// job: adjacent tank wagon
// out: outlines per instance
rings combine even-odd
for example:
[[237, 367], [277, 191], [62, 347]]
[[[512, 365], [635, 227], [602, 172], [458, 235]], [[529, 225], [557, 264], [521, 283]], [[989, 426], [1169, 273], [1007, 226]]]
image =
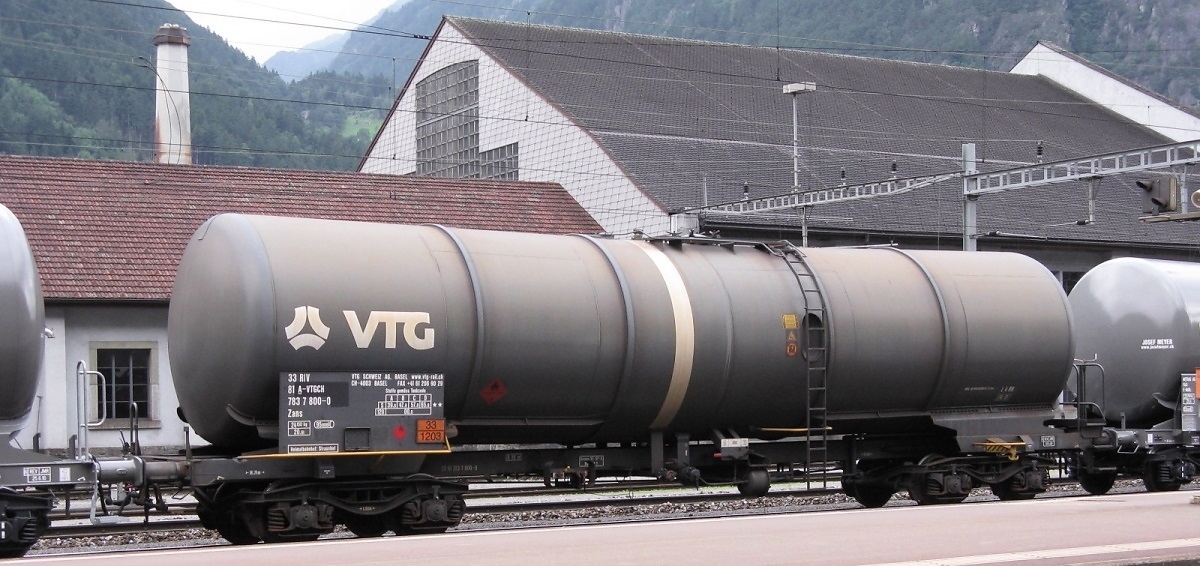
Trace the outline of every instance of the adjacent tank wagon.
[[1082, 453], [1093, 472], [1079, 473], [1081, 483], [1092, 492], [1106, 492], [1119, 474], [1141, 476], [1150, 491], [1175, 490], [1193, 479], [1200, 465], [1200, 436], [1197, 432], [1196, 374], [1200, 359], [1200, 264], [1135, 258], [1121, 258], [1105, 262], [1086, 273], [1070, 293], [1070, 302], [1077, 325], [1077, 357], [1090, 362], [1079, 380], [1070, 381], [1071, 391], [1085, 409], [1090, 409], [1108, 428], [1112, 450], [1090, 448]]
[[1133, 258], [1121, 258], [1108, 261], [1091, 270], [1079, 281], [1070, 294], [1070, 302], [1077, 324], [1077, 352], [1081, 359], [1094, 360], [1105, 368], [1103, 378], [1089, 379], [1083, 397], [1101, 405], [1111, 425], [1147, 428], [1172, 419], [1179, 392], [1181, 374], [1195, 372], [1200, 360], [1200, 264], [1184, 262]]
[[69, 489], [92, 478], [92, 463], [68, 460], [12, 446], [11, 437], [27, 425], [37, 391], [42, 367], [46, 332], [41, 283], [32, 251], [22, 226], [10, 210], [0, 204], [0, 392], [0, 473], [0, 558], [23, 556], [51, 524], [48, 515], [53, 506], [54, 490]]
[[37, 388], [44, 348], [44, 317], [41, 284], [33, 255], [21, 224], [9, 209], [0, 204], [0, 361], [0, 384], [5, 394], [0, 396], [0, 435], [6, 435], [19, 430], [30, 413]]

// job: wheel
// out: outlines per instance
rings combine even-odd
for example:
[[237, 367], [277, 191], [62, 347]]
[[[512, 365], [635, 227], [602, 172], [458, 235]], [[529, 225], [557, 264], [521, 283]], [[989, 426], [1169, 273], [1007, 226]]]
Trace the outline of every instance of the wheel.
[[381, 517], [354, 515], [347, 518], [345, 522], [347, 529], [359, 538], [373, 538], [380, 537], [389, 530], [383, 518]]
[[264, 542], [269, 544], [293, 542], [310, 542], [317, 541], [321, 533], [316, 533], [306, 532], [302, 534], [289, 534], [285, 535], [277, 533], [268, 533], [263, 539]]
[[968, 497], [970, 489], [968, 488], [966, 493], [958, 494], [931, 495], [928, 491], [927, 484], [927, 476], [922, 474], [913, 477], [910, 481], [908, 487], [908, 492], [911, 499], [915, 501], [919, 505], [927, 505], [960, 503]]
[[0, 545], [0, 559], [19, 558], [23, 557], [32, 545]]
[[220, 535], [233, 545], [247, 545], [259, 543], [260, 539], [257, 536], [253, 535], [245, 524], [232, 517], [227, 516], [221, 518], [217, 523], [216, 529]]
[[915, 501], [918, 505], [930, 505], [951, 504], [960, 503], [966, 499], [969, 494], [943, 495], [939, 496], [931, 495], [921, 490], [911, 487], [907, 490], [911, 499]]
[[1161, 492], [1178, 491], [1181, 487], [1183, 482], [1179, 480], [1171, 478], [1170, 469], [1170, 462], [1164, 461], [1152, 462], [1145, 463], [1143, 478], [1143, 482], [1148, 492]]
[[1011, 477], [1010, 479], [997, 484], [991, 484], [990, 486], [993, 493], [997, 497], [1002, 501], [1012, 501], [1033, 499], [1037, 494], [1033, 492], [1020, 492], [1015, 490], [1012, 485]]
[[586, 472], [572, 470], [567, 476], [568, 485], [573, 489], [581, 489], [584, 487], [586, 479]]
[[754, 469], [747, 472], [744, 480], [738, 483], [737, 487], [739, 491], [743, 496], [755, 498], [764, 496], [770, 490], [770, 477], [768, 471], [761, 469]]
[[931, 505], [939, 502], [925, 491], [924, 486], [918, 483], [909, 484], [907, 491], [911, 499], [919, 505]]
[[1113, 486], [1117, 476], [1116, 472], [1104, 472], [1092, 473], [1080, 472], [1076, 478], [1082, 489], [1092, 495], [1103, 495], [1109, 492]]
[[40, 512], [36, 511], [31, 514], [36, 525], [36, 531], [39, 538], [47, 532], [51, 525], [51, 521], [48, 515], [48, 512], [42, 511]]
[[206, 504], [202, 503], [198, 503], [196, 508], [197, 516], [200, 521], [202, 526], [207, 529], [216, 530], [219, 522], [215, 512]]
[[450, 528], [446, 526], [440, 526], [418, 527], [405, 525], [395, 531], [397, 535], [402, 536], [425, 534], [441, 534], [446, 532]]
[[893, 489], [886, 485], [846, 483], [843, 488], [845, 493], [867, 508], [876, 508], [883, 507], [891, 498], [893, 494]]

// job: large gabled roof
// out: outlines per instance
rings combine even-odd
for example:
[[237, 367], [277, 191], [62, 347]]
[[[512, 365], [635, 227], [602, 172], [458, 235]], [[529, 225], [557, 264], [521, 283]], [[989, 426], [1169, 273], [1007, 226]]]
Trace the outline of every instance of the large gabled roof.
[[1150, 97], [1165, 105], [1190, 115], [1200, 117], [1200, 110], [1187, 106], [1160, 94], [1146, 87], [1113, 72], [1050, 41], [1039, 41], [1037, 44], [1072, 61], [1076, 64], [1086, 67], [1120, 84], [1125, 88], [1133, 90]]
[[[792, 188], [793, 99], [781, 89], [788, 83], [814, 82], [817, 90], [796, 97], [801, 188], [834, 187], [844, 172], [849, 184], [888, 178], [894, 161], [901, 177], [960, 171], [962, 143], [975, 142], [981, 170], [995, 170], [1034, 162], [1040, 145], [1044, 161], [1051, 161], [1158, 145], [1169, 140], [1041, 77], [928, 64], [548, 26], [449, 17], [444, 21], [598, 139], [630, 177], [667, 211], [739, 199], [746, 184], [754, 197], [783, 192]], [[980, 209], [980, 229], [1084, 241], [1195, 245], [1196, 227], [1140, 225], [1139, 193], [1131, 180], [1103, 180], [1097, 223], [1090, 226], [1056, 226], [1085, 216], [1083, 189], [1071, 185], [986, 197]], [[962, 230], [961, 182], [951, 182], [907, 195], [832, 207], [814, 215], [812, 226], [836, 230], [933, 234]], [[778, 218], [760, 218], [749, 223], [792, 223]]]
[[597, 233], [602, 229], [559, 185], [548, 183], [476, 181], [338, 172], [177, 165], [0, 155], [0, 202], [13, 211], [23, 225], [36, 258], [47, 300], [167, 301], [179, 260], [187, 241], [204, 220], [216, 214], [230, 212], [414, 224], [435, 223], [456, 227], [549, 233]]

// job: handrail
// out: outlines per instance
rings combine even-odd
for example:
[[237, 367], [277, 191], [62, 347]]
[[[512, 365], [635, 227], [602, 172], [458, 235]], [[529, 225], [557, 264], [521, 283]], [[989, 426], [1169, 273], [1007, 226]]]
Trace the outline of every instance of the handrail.
[[[88, 370], [85, 362], [81, 360], [77, 363], [76, 374], [76, 404], [75, 408], [79, 442], [77, 443], [74, 458], [79, 461], [90, 457], [90, 447], [88, 439], [88, 428], [102, 425], [107, 419], [107, 396], [106, 391], [107, 383], [106, 378], [100, 371]], [[90, 397], [88, 393], [88, 377], [96, 377], [100, 401], [98, 412], [99, 420], [94, 422], [89, 421], [87, 413], [90, 405]]]

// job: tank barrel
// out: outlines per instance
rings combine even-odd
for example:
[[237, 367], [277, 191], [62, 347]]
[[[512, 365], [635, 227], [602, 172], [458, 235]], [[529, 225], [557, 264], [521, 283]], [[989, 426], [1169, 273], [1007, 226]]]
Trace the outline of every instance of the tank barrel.
[[[1005, 253], [980, 254], [864, 249], [765, 250], [763, 246], [682, 239], [622, 240], [225, 214], [208, 221], [188, 246], [176, 277], [168, 328], [173, 378], [183, 412], [198, 435], [220, 446], [310, 450], [313, 416], [340, 422], [345, 411], [364, 404], [379, 411], [379, 424], [360, 440], [372, 450], [396, 441], [382, 424], [393, 411], [441, 411], [463, 443], [639, 441], [654, 429], [707, 436], [715, 427], [742, 431], [809, 427], [811, 406], [836, 407], [845, 412], [906, 412], [988, 405], [1049, 404], [1061, 389], [1071, 367], [1071, 330], [1065, 295], [1053, 275], [1029, 257]], [[824, 357], [829, 399], [814, 403], [814, 386], [796, 378], [811, 373], [812, 356]], [[320, 446], [344, 450], [346, 439], [330, 438]], [[827, 343], [808, 344], [819, 329]], [[903, 380], [905, 388], [889, 387], [889, 380]]]

